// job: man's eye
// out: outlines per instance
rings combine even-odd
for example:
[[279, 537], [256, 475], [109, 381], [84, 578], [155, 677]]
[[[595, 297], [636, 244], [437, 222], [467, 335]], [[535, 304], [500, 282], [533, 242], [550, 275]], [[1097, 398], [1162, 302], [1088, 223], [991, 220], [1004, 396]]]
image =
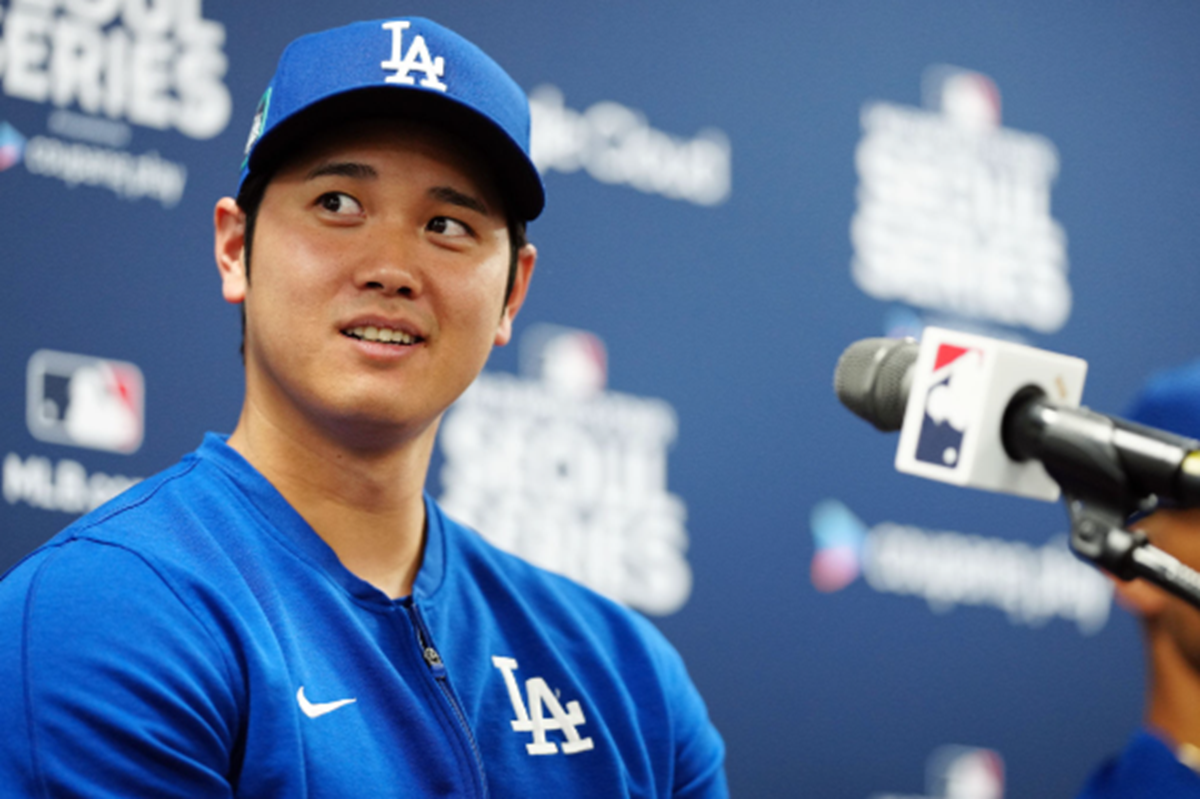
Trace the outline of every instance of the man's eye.
[[345, 215], [362, 213], [362, 208], [358, 201], [349, 195], [342, 192], [329, 192], [320, 196], [317, 200], [317, 205], [333, 214]]
[[472, 232], [469, 227], [462, 222], [452, 218], [439, 216], [431, 219], [427, 226], [428, 231], [442, 235], [455, 237], [462, 236], [469, 236]]

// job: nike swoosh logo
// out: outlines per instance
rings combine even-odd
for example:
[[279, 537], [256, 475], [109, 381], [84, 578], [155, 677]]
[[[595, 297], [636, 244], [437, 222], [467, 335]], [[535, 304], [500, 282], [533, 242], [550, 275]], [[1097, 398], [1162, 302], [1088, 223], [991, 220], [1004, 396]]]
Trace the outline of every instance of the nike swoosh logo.
[[334, 711], [349, 704], [356, 702], [356, 698], [343, 699], [329, 702], [315, 703], [310, 702], [305, 696], [303, 686], [301, 686], [296, 694], [296, 698], [300, 708], [307, 717], [314, 719]]

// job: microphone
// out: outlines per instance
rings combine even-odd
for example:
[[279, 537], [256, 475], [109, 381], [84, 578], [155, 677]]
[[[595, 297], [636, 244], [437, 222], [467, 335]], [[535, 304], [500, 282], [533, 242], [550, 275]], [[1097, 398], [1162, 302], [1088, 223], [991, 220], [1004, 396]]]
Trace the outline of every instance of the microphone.
[[911, 340], [867, 339], [852, 344], [840, 357], [834, 377], [836, 395], [851, 410], [884, 431], [901, 430], [895, 463], [899, 471], [954, 484], [1054, 501], [1064, 492], [1071, 521], [1071, 549], [1123, 580], [1143, 577], [1200, 608], [1200, 574], [1148, 543], [1145, 533], [1124, 528], [1132, 511], [1153, 509], [1159, 502], [1180, 507], [1200, 507], [1200, 442], [1078, 407], [1087, 365], [1077, 358], [965, 333], [926, 327], [919, 345]]
[[919, 345], [911, 340], [864, 339], [849, 346], [838, 361], [834, 377], [836, 394], [845, 406], [883, 431], [901, 430], [895, 465], [899, 471], [954, 484], [1054, 501], [1063, 490], [1071, 499], [1095, 503], [1127, 515], [1151, 498], [1181, 507], [1200, 507], [1200, 442], [1078, 407], [1087, 365], [1080, 359], [974, 335], [927, 327]]

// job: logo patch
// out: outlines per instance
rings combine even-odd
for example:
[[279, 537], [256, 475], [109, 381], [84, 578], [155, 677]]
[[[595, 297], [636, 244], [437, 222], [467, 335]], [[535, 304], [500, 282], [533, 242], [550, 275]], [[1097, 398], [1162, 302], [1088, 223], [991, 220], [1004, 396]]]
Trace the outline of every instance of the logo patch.
[[[253, 118], [250, 132], [244, 150], [244, 155], [247, 160], [254, 144], [261, 136], [265, 128], [273, 89], [269, 86], [260, 99]], [[245, 166], [245, 160], [242, 165]]]
[[443, 57], [432, 58], [424, 37], [420, 34], [414, 37], [406, 53], [402, 57], [403, 45], [403, 34], [410, 26], [411, 22], [402, 20], [384, 23], [382, 27], [392, 33], [392, 46], [391, 57], [381, 63], [381, 68], [394, 71], [385, 78], [385, 82], [406, 85], [414, 85], [415, 81], [410, 72], [422, 72], [425, 76], [420, 82], [420, 86], [445, 92], [448, 86], [440, 80], [444, 74], [445, 65]]
[[30, 359], [27, 369], [27, 424], [31, 434], [40, 441], [129, 454], [138, 450], [143, 440], [144, 422], [144, 382], [142, 372], [135, 364], [49, 350], [38, 350]]
[[594, 749], [594, 743], [591, 737], [581, 737], [577, 728], [587, 723], [579, 701], [569, 701], [564, 708], [560, 702], [557, 693], [551, 690], [543, 678], [536, 677], [526, 680], [525, 684], [528, 701], [527, 707], [514, 674], [518, 667], [517, 660], [508, 657], [493, 656], [492, 661], [494, 666], [501, 671], [516, 718], [510, 723], [514, 732], [532, 732], [533, 741], [525, 745], [529, 755], [551, 755], [559, 752], [559, 744], [547, 739], [547, 731], [560, 731], [565, 739], [561, 744], [562, 753], [569, 755]]

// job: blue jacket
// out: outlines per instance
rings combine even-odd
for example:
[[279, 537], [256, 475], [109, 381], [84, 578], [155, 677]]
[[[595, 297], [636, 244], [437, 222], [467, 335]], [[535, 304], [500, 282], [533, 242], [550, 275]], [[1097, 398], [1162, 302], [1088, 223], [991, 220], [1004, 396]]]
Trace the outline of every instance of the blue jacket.
[[394, 601], [346, 570], [336, 556], [272, 486], [218, 436], [209, 435], [197, 452], [72, 525], [17, 565], [0, 584], [0, 716], [7, 726], [0, 749], [0, 783], [28, 796], [283, 797], [726, 797], [722, 743], [677, 653], [649, 622], [575, 584], [502, 552], [448, 518], [428, 497], [425, 556], [411, 597]]
[[1200, 799], [1200, 775], [1182, 763], [1162, 740], [1147, 730], [1142, 730], [1133, 736], [1123, 751], [1103, 764], [1092, 775], [1077, 799]]

